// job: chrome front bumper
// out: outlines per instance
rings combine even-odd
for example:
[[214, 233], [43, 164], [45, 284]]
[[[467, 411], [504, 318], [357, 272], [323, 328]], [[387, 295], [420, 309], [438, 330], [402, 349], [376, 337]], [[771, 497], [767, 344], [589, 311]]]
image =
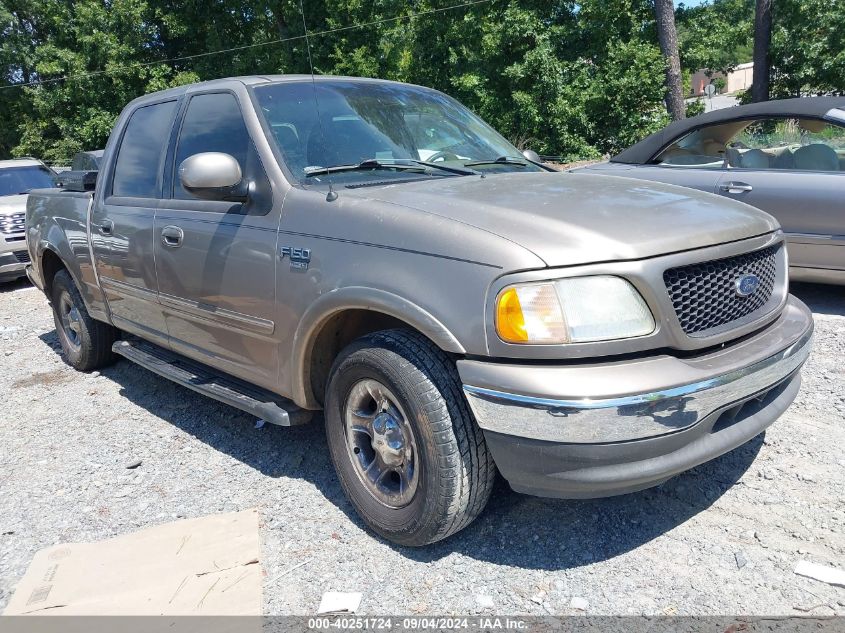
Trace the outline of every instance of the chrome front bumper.
[[26, 253], [27, 249], [26, 241], [22, 239], [23, 233], [15, 233], [13, 234], [0, 234], [0, 281], [5, 281], [16, 278], [26, 276], [24, 271], [29, 261], [28, 254], [23, 262], [18, 254]]
[[[794, 375], [808, 358], [812, 345], [813, 322], [811, 313], [803, 303], [792, 297], [777, 321], [756, 334], [720, 350], [692, 358], [666, 356], [594, 365], [569, 365], [557, 367], [506, 365], [461, 360], [458, 365], [467, 399], [480, 427], [488, 432], [548, 442], [575, 444], [603, 444], [655, 438], [687, 429], [716, 413], [765, 394]], [[549, 394], [553, 389], [562, 395]]]
[[0, 281], [13, 279], [25, 276], [25, 269], [28, 263], [18, 261], [12, 253], [0, 257]]

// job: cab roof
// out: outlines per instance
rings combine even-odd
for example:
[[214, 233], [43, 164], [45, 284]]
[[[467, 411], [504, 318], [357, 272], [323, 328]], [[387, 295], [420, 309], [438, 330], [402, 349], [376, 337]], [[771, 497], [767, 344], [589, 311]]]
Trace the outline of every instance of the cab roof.
[[318, 83], [332, 81], [346, 81], [360, 83], [387, 83], [394, 84], [399, 82], [381, 79], [357, 77], [326, 75], [294, 74], [269, 74], [265, 75], [258, 75], [240, 76], [217, 79], [180, 86], [144, 95], [137, 98], [132, 103], [150, 100], [155, 100], [165, 97], [179, 97], [198, 88], [206, 89], [221, 88], [233, 82], [238, 82], [247, 86], [254, 86], [273, 83], [311, 81]]

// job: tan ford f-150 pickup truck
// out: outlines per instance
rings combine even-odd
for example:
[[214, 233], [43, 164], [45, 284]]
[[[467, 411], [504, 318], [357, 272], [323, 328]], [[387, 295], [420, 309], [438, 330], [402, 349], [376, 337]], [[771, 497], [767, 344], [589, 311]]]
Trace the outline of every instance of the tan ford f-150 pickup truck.
[[795, 399], [814, 328], [808, 308], [789, 295], [783, 235], [773, 217], [743, 204], [687, 189], [602, 175], [556, 173], [530, 159], [456, 101], [434, 90], [386, 81], [330, 77], [280, 76], [217, 80], [144, 96], [124, 108], [102, 157], [95, 186], [38, 191], [29, 198], [26, 222], [32, 281], [48, 295], [67, 362], [84, 372], [106, 364], [119, 354], [178, 383], [279, 425], [301, 424], [323, 409], [330, 456], [351, 503], [376, 532], [399, 544], [423, 545], [446, 537], [468, 525], [485, 507], [498, 469], [515, 490], [536, 495], [573, 498], [612, 495], [644, 489], [741, 445], [771, 425]]

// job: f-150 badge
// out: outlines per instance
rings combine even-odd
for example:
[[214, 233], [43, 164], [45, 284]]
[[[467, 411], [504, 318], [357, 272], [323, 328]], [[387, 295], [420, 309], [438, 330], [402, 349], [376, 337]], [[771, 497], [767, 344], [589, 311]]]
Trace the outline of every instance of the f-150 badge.
[[280, 248], [280, 257], [283, 261], [287, 257], [290, 261], [290, 270], [307, 270], [311, 259], [311, 249], [307, 248], [298, 248], [287, 246], [285, 246]]

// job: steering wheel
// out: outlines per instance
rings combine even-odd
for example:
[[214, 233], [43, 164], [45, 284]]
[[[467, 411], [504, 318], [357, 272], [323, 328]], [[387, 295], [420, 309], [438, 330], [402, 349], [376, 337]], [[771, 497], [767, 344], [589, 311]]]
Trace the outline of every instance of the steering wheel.
[[451, 160], [458, 161], [461, 159], [455, 153], [450, 151], [443, 150], [437, 152], [428, 158], [426, 162], [450, 161]]

